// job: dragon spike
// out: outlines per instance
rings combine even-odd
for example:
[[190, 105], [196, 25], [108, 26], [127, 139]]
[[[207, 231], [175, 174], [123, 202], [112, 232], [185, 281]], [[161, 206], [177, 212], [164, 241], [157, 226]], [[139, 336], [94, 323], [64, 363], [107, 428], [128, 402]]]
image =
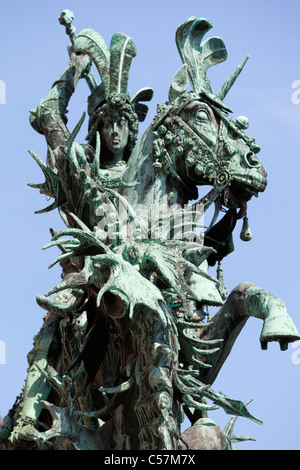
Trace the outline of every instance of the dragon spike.
[[70, 288], [78, 287], [82, 287], [85, 285], [79, 284], [75, 284], [75, 283], [70, 285], [70, 283], [65, 281], [63, 281], [61, 282], [52, 288], [43, 295], [46, 297], [50, 297], [50, 296], [59, 292]]
[[48, 269], [50, 269], [57, 264], [63, 260], [67, 258], [70, 258], [75, 255], [75, 251], [71, 251], [64, 253], [58, 256], [48, 267]]
[[[187, 334], [184, 331], [183, 334], [189, 340], [192, 345], [199, 345], [208, 346], [217, 344], [224, 341], [223, 340], [223, 339], [205, 340], [204, 339], [200, 340], [201, 339], [191, 337]], [[194, 351], [197, 352], [201, 353], [200, 352], [199, 350]]]
[[203, 401], [198, 401], [192, 398], [191, 396], [187, 395], [183, 395], [182, 399], [186, 404], [189, 407], [199, 410], [213, 411], [219, 409], [219, 406], [215, 405], [208, 405], [202, 402]]
[[39, 165], [43, 172], [45, 172], [47, 170], [47, 166], [43, 161], [36, 153], [31, 150], [28, 150], [29, 154], [33, 157], [37, 164]]
[[65, 303], [60, 303], [54, 298], [49, 298], [43, 295], [38, 295], [37, 294], [36, 299], [38, 305], [45, 310], [50, 311], [62, 317], [62, 318], [66, 318], [68, 314], [73, 312], [77, 310], [81, 303], [81, 298], [76, 302], [71, 305], [66, 306]]
[[209, 384], [202, 384], [198, 386], [192, 385], [194, 386], [189, 386], [189, 381], [183, 375], [182, 380], [175, 372], [174, 376], [174, 380], [176, 388], [182, 393], [185, 394], [191, 394], [189, 395], [195, 394], [199, 396], [205, 390], [211, 387]]
[[45, 183], [33, 184], [35, 183], [28, 183], [27, 185], [32, 188], [37, 189], [41, 189], [41, 190], [45, 187]]
[[194, 329], [198, 329], [207, 327], [213, 325], [214, 322], [213, 321], [205, 322], [207, 323], [195, 322], [185, 321], [181, 319], [177, 319], [176, 321], [177, 327], [183, 329], [183, 328]]
[[203, 368], [211, 368], [212, 366], [212, 365], [208, 363], [203, 363], [205, 362], [198, 360], [193, 354], [192, 359], [192, 361], [193, 365]]
[[47, 193], [43, 193], [51, 196], [49, 197], [54, 197], [49, 191], [50, 190], [55, 186], [55, 183], [58, 178], [57, 177], [57, 173], [47, 166], [43, 161], [36, 153], [31, 150], [28, 150], [29, 153], [34, 159], [44, 174], [46, 179], [46, 183], [37, 184], [33, 184], [31, 183], [27, 184], [33, 188], [48, 189]]
[[193, 346], [192, 345], [192, 349], [194, 353], [201, 355], [210, 355], [215, 353], [219, 351], [220, 349], [221, 348], [205, 349], [198, 349], [197, 347]]
[[99, 250], [99, 253], [106, 253], [108, 254], [112, 251], [105, 244], [90, 231], [84, 231], [80, 229], [75, 228], [71, 228], [62, 231], [56, 234], [52, 239], [52, 241], [58, 241], [59, 244], [63, 240], [58, 240], [64, 236], [72, 236], [76, 239], [74, 244], [70, 245], [70, 249], [73, 247], [78, 249], [82, 245], [78, 245], [76, 241], [77, 240], [82, 244], [84, 244], [84, 248], [92, 247], [94, 250], [97, 249]]
[[[62, 281], [44, 294], [45, 297], [49, 297], [53, 294], [55, 294], [63, 290], [67, 289], [71, 289], [84, 288], [88, 285], [91, 272], [91, 261], [89, 257], [85, 257], [85, 265], [79, 274], [75, 278], [75, 276], [69, 280], [64, 280]], [[69, 256], [73, 256], [70, 253]]]
[[52, 204], [43, 209], [38, 210], [33, 213], [37, 214], [40, 214], [49, 212], [59, 207], [59, 205], [55, 200]]
[[245, 65], [249, 58], [248, 54], [245, 58], [234, 71], [216, 94], [216, 95], [221, 101], [225, 98], [229, 91], [232, 87], [239, 75], [242, 71]]
[[120, 94], [126, 97], [127, 91], [129, 74], [129, 70], [131, 65], [132, 58], [136, 56], [136, 48], [132, 38], [123, 33], [117, 33], [112, 36], [110, 47], [110, 95]]
[[[64, 245], [66, 245], [71, 244], [72, 246], [76, 245], [80, 245], [79, 241], [75, 242], [77, 241], [73, 238], [69, 238], [71, 239], [64, 239], [53, 241], [45, 245], [42, 249], [44, 250], [49, 248], [53, 246]], [[54, 234], [53, 237], [55, 236]]]
[[92, 233], [90, 229], [73, 213], [64, 207], [61, 207], [61, 211], [67, 219], [74, 223], [75, 222], [77, 226], [78, 227], [82, 230], [88, 232], [88, 233]]
[[[49, 198], [54, 198], [55, 200], [51, 205], [41, 210], [35, 211], [36, 214], [39, 214], [49, 212], [57, 208], [61, 203], [59, 195], [60, 195], [60, 191], [58, 177], [56, 172], [44, 163], [42, 159], [33, 151], [29, 150], [29, 154], [33, 157], [43, 172], [45, 177], [45, 182], [38, 184], [29, 183], [28, 186], [33, 187], [31, 188], [39, 189], [41, 194], [45, 194]], [[50, 158], [54, 158], [54, 154]]]
[[134, 377], [130, 377], [128, 380], [119, 385], [118, 386], [109, 388], [101, 387], [98, 390], [103, 393], [112, 394], [116, 394], [124, 392], [128, 390], [133, 386], [135, 382]]

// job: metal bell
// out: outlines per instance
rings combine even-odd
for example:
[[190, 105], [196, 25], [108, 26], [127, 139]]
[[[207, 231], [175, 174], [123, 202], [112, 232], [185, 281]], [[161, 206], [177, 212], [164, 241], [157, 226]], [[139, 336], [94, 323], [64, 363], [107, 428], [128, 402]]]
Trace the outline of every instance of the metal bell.
[[244, 241], [250, 241], [252, 238], [252, 233], [249, 224], [247, 216], [245, 215], [243, 219], [243, 224], [242, 229], [240, 235], [240, 239]]

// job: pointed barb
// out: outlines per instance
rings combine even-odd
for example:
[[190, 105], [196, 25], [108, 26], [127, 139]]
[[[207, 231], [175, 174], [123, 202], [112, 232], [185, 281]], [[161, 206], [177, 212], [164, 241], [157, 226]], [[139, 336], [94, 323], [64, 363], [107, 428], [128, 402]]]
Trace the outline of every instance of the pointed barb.
[[202, 410], [211, 411], [219, 409], [219, 407], [215, 405], [208, 405], [202, 402], [200, 402], [192, 398], [193, 397], [183, 395], [182, 399], [188, 406], [194, 408], [198, 410]]
[[220, 349], [221, 348], [205, 349], [196, 349], [198, 348], [193, 346], [192, 349], [196, 354], [203, 355], [210, 355], [215, 353], [219, 351]]
[[248, 54], [245, 58], [234, 71], [226, 81], [221, 88], [216, 94], [217, 97], [221, 100], [223, 100], [226, 96], [234, 84], [236, 80], [242, 71], [245, 65], [249, 58]]
[[40, 214], [49, 212], [57, 208], [58, 207], [58, 203], [55, 201], [49, 206], [46, 207], [46, 208], [33, 212], [36, 214]]
[[45, 187], [45, 184], [43, 183], [38, 184], [28, 183], [27, 185], [32, 188], [37, 189], [41, 189]]
[[45, 297], [48, 297], [54, 294], [63, 290], [69, 289], [73, 289], [82, 287], [86, 287], [87, 283], [87, 281], [81, 278], [77, 279], [76, 281], [76, 279], [68, 281], [63, 281], [58, 284], [47, 292], [45, 293]]
[[36, 153], [30, 150], [28, 150], [29, 153], [34, 159], [35, 160], [42, 170], [43, 171], [47, 168], [46, 164], [43, 161]]
[[187, 333], [183, 332], [183, 335], [192, 343], [190, 344], [199, 345], [208, 346], [217, 344], [224, 341], [224, 339], [207, 340], [190, 337]]
[[212, 366], [211, 364], [207, 363], [205, 363], [195, 358], [195, 356], [192, 356], [192, 361], [193, 365], [194, 365], [198, 366], [202, 368], [211, 368]]
[[[76, 215], [67, 209], [63, 207], [62, 206], [61, 211], [67, 218], [68, 218], [75, 222], [80, 229], [87, 232], [92, 233], [88, 226], [83, 223]], [[74, 229], [77, 230], [79, 229]]]
[[[179, 318], [176, 323], [179, 328], [198, 329], [207, 327], [213, 325], [214, 323], [213, 321], [205, 322], [207, 323], [199, 322], [200, 323], [185, 321]], [[222, 341], [224, 340], [219, 340]]]
[[45, 250], [49, 248], [54, 246], [67, 245], [67, 244], [72, 246], [70, 247], [78, 246], [80, 243], [76, 239], [73, 238], [69, 239], [59, 239], [51, 242], [45, 245], [42, 249], [43, 250]]
[[67, 258], [71, 257], [75, 255], [75, 251], [69, 251], [71, 252], [64, 253], [57, 257], [48, 267], [48, 269], [50, 269], [58, 263]]
[[119, 385], [115, 387], [110, 388], [100, 387], [98, 390], [103, 393], [112, 394], [116, 394], [124, 392], [130, 389], [133, 385], [135, 381], [133, 377], [131, 377], [126, 381]]

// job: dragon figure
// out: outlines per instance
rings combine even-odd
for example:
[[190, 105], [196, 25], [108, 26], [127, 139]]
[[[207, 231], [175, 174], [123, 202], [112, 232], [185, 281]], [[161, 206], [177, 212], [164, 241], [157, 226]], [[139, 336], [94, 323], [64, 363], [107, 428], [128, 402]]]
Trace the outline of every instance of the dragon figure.
[[[124, 33], [113, 35], [109, 48], [97, 31], [86, 29], [76, 35], [71, 11], [65, 10], [59, 19], [71, 39], [68, 65], [49, 93], [30, 114], [31, 126], [47, 138], [47, 163], [30, 151], [46, 177], [44, 183], [31, 185], [54, 201], [51, 205], [37, 212], [59, 211], [66, 228], [59, 232], [51, 229], [52, 240], [45, 248], [56, 247], [61, 251], [51, 266], [59, 262], [62, 267], [62, 280], [45, 294], [37, 296], [37, 302], [46, 312], [43, 325], [28, 356], [29, 367], [23, 390], [5, 419], [0, 431], [1, 442], [7, 449], [74, 450], [147, 450], [232, 449], [234, 441], [244, 439], [233, 436], [233, 424], [239, 415], [261, 422], [250, 414], [245, 403], [215, 391], [212, 386], [238, 335], [250, 316], [264, 320], [260, 339], [262, 348], [266, 350], [268, 341], [278, 341], [282, 350], [300, 337], [282, 301], [254, 284], [241, 283], [228, 295], [223, 280], [221, 261], [233, 251], [232, 234], [238, 220], [244, 219], [241, 238], [246, 241], [252, 238], [247, 219], [247, 203], [266, 188], [266, 170], [257, 156], [260, 147], [245, 132], [249, 123], [243, 115], [233, 121], [231, 111], [223, 101], [246, 63], [248, 57], [237, 67], [218, 92], [214, 93], [206, 71], [227, 58], [226, 46], [219, 37], [202, 38], [213, 27], [207, 19], [191, 17], [180, 25], [176, 33], [176, 42], [183, 64], [173, 77], [167, 103], [159, 105], [152, 123], [137, 143], [138, 124], [145, 119], [153, 92], [151, 88], [143, 88], [131, 98], [128, 93], [129, 69], [136, 50], [133, 40]], [[73, 132], [68, 131], [66, 114], [69, 101], [80, 79], [86, 79], [90, 92], [88, 103], [88, 132], [86, 144], [77, 144], [76, 137], [86, 117], [85, 112]], [[224, 431], [209, 417], [207, 413], [219, 407], [232, 416]], [[202, 217], [211, 206], [216, 208], [209, 226], [202, 225]], [[219, 306], [219, 312], [209, 319], [207, 311], [208, 306]], [[192, 425], [182, 433], [181, 426], [186, 414]], [[91, 70], [93, 62], [101, 78], [99, 86]], [[207, 271], [216, 264], [218, 276], [214, 277]]]

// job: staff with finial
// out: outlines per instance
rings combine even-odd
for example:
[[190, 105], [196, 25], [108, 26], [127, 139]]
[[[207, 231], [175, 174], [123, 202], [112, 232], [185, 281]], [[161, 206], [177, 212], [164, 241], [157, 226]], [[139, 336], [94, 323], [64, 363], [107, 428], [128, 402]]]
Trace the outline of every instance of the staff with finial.
[[[66, 34], [70, 37], [71, 42], [73, 46], [76, 38], [75, 32], [76, 30], [72, 23], [75, 18], [73, 13], [69, 10], [65, 9], [67, 10], [63, 10], [59, 18], [58, 19], [61, 25], [65, 26], [66, 30]], [[97, 84], [93, 74], [89, 67], [87, 71], [85, 72], [84, 76], [91, 91], [95, 90], [97, 88]]]

